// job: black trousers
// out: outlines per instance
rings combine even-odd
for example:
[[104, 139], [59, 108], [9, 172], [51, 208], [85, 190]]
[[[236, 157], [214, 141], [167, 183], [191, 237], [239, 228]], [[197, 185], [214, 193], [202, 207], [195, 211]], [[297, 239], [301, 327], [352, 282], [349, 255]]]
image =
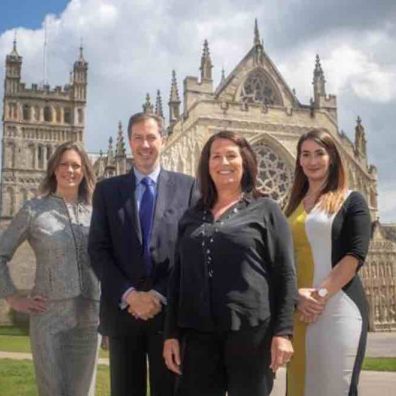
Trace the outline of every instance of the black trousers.
[[268, 320], [256, 327], [235, 331], [204, 333], [193, 330], [186, 330], [182, 340], [182, 374], [177, 381], [176, 396], [224, 396], [227, 391], [229, 396], [264, 396], [269, 395], [272, 389], [274, 376], [270, 368], [270, 348], [272, 336], [271, 327]]
[[175, 378], [173, 374], [166, 368], [162, 354], [163, 350], [162, 313], [153, 319], [146, 321], [139, 321], [138, 325], [134, 326], [133, 330], [131, 334], [120, 336], [109, 336], [109, 342], [110, 362], [111, 396], [146, 396], [147, 380], [147, 367], [149, 368], [150, 396], [174, 396], [174, 388]]

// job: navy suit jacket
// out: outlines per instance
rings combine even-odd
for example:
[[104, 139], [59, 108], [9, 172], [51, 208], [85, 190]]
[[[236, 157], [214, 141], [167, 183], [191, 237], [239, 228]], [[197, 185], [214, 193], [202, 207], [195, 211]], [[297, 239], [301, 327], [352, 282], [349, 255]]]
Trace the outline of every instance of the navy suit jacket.
[[92, 266], [101, 282], [101, 289], [100, 332], [105, 335], [115, 336], [129, 334], [135, 325], [142, 322], [133, 318], [127, 311], [120, 309], [120, 303], [123, 295], [128, 288], [133, 287], [138, 290], [145, 290], [154, 289], [166, 297], [168, 279], [173, 262], [177, 233], [177, 226], [179, 220], [194, 198], [194, 179], [190, 176], [161, 169], [158, 180], [156, 202], [150, 246], [152, 256], [153, 268], [152, 276], [148, 279], [144, 277], [144, 268], [142, 242], [142, 238], [135, 196], [135, 176], [133, 170], [127, 174], [104, 180], [97, 184], [93, 198], [93, 210], [89, 238], [88, 248]]

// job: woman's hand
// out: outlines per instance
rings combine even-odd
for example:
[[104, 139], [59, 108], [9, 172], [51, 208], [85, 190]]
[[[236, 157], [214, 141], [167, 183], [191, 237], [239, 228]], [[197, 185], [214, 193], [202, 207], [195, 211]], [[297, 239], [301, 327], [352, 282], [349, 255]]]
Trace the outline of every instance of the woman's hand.
[[43, 297], [38, 295], [33, 297], [26, 297], [15, 294], [10, 296], [6, 297], [6, 300], [12, 309], [16, 311], [29, 314], [32, 313], [42, 313], [46, 311], [47, 307], [47, 299]]
[[181, 369], [180, 344], [178, 339], [172, 338], [174, 339], [169, 339], [165, 340], [163, 350], [163, 356], [165, 360], [165, 363], [169, 370], [181, 376]]
[[301, 313], [300, 320], [307, 323], [310, 323], [316, 320], [318, 316], [322, 313], [324, 309], [326, 304], [326, 300], [318, 296], [315, 288], [300, 288], [298, 291], [298, 301], [297, 310]]
[[292, 344], [289, 338], [284, 336], [275, 336], [272, 338], [271, 349], [271, 362], [270, 367], [275, 374], [278, 368], [288, 363], [290, 359], [294, 352]]

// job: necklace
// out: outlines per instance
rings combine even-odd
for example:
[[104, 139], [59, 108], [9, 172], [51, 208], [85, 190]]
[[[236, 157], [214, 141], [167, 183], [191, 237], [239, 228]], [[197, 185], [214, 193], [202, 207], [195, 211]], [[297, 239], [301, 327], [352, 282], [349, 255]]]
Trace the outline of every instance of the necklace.
[[238, 197], [224, 204], [220, 205], [217, 202], [214, 206], [211, 211], [215, 220], [222, 216], [228, 209], [237, 203], [243, 198], [244, 194], [242, 192]]
[[316, 192], [313, 192], [306, 195], [305, 196], [302, 200], [305, 211], [308, 213], [316, 206], [318, 200], [319, 194], [320, 196], [320, 191]]

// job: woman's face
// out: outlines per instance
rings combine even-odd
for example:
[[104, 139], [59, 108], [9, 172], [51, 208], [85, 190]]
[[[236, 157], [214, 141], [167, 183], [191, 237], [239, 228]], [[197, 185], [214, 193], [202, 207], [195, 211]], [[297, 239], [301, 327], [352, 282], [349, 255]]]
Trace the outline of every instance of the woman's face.
[[215, 185], [217, 190], [224, 188], [234, 187], [241, 189], [241, 182], [243, 174], [243, 160], [238, 145], [237, 145], [229, 139], [219, 138], [214, 140], [210, 148], [209, 167], [209, 173]]
[[82, 161], [80, 156], [75, 150], [71, 149], [65, 151], [62, 156], [58, 165], [55, 171], [55, 175], [57, 183], [57, 191], [71, 190], [75, 189], [77, 190], [84, 176], [82, 166]]
[[328, 175], [331, 161], [330, 156], [328, 152], [325, 148], [314, 141], [315, 140], [308, 139], [303, 142], [301, 146], [301, 151], [299, 161], [303, 171], [309, 181], [321, 182], [325, 181]]

